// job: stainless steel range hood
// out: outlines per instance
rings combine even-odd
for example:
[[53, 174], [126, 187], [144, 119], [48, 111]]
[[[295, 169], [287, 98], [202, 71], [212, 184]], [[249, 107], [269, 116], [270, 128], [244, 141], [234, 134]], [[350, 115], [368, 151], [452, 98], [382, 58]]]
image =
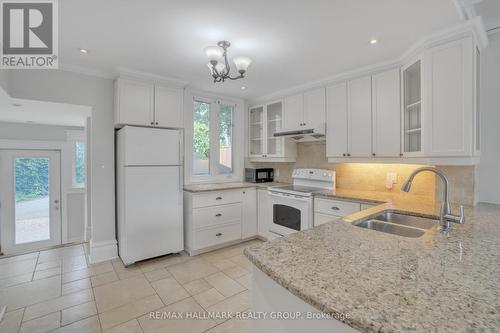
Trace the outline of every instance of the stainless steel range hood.
[[326, 141], [325, 130], [326, 125], [323, 123], [316, 127], [306, 127], [295, 129], [291, 129], [289, 130], [285, 129], [274, 133], [274, 137], [288, 137], [298, 142], [322, 141]]

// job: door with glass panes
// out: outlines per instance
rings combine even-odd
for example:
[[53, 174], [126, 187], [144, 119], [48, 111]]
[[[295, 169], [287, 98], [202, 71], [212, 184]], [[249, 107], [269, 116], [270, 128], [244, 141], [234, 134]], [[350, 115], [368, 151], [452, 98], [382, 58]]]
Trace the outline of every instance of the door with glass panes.
[[61, 244], [61, 204], [60, 185], [61, 181], [60, 166], [60, 152], [53, 150], [0, 150], [0, 242], [3, 254], [12, 254], [37, 250], [51, 246]]

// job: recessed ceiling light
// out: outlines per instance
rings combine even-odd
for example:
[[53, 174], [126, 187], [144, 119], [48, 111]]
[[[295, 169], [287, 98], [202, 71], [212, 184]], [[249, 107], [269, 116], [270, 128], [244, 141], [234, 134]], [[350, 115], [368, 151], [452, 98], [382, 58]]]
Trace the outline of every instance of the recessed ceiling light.
[[86, 54], [89, 52], [87, 49], [81, 48], [77, 50], [79, 50], [79, 52]]
[[379, 41], [376, 39], [371, 39], [370, 42], [370, 44], [375, 44]]
[[241, 86], [241, 90], [245, 90], [248, 88], [245, 86]]

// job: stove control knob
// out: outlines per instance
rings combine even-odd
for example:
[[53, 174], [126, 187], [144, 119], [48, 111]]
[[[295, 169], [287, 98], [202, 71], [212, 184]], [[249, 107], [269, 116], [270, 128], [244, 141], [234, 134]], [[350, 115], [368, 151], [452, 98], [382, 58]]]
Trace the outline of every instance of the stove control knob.
[[323, 173], [323, 177], [326, 177], [328, 174], [327, 173]]

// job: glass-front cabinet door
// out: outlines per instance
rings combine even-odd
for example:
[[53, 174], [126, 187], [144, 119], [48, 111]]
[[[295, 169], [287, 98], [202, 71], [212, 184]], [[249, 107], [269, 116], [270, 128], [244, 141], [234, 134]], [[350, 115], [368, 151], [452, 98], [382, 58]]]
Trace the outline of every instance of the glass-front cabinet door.
[[416, 155], [422, 152], [422, 105], [421, 82], [421, 60], [419, 59], [402, 68], [403, 84], [403, 108], [402, 112], [403, 126], [402, 125], [403, 131], [402, 135], [403, 143], [403, 155]]
[[264, 144], [265, 140], [264, 125], [264, 106], [256, 106], [249, 109], [249, 149], [251, 157], [262, 157], [264, 154]]
[[278, 101], [270, 104], [267, 104], [266, 108], [267, 136], [267, 146], [266, 157], [273, 157], [282, 156], [284, 139], [283, 137], [274, 137], [274, 133], [281, 130], [282, 124], [282, 102]]

